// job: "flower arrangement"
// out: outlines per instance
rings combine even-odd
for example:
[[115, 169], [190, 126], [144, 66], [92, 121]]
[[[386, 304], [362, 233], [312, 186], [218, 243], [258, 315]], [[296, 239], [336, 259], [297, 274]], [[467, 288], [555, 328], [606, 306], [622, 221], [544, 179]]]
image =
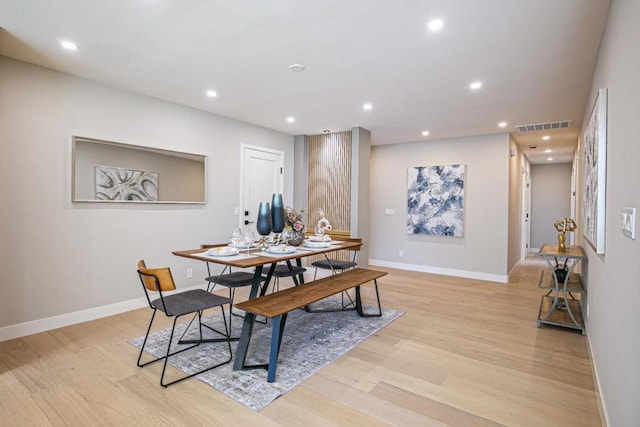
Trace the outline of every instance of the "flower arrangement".
[[302, 220], [302, 215], [306, 209], [302, 208], [297, 211], [287, 206], [285, 216], [285, 227], [290, 230], [294, 230], [297, 232], [302, 232], [305, 228], [305, 224]]

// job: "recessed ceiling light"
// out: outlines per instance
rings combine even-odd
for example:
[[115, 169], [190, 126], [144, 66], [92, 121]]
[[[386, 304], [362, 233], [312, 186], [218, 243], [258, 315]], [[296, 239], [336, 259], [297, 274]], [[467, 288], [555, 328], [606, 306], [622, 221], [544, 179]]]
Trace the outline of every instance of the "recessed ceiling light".
[[507, 122], [503, 121], [501, 122], [499, 122], [498, 125], [499, 127], [503, 127], [502, 128], [507, 126]]
[[549, 135], [545, 135], [541, 138], [544, 140], [545, 140], [545, 141], [550, 139], [550, 136]]
[[301, 72], [305, 70], [305, 66], [301, 64], [291, 64], [289, 67], [291, 71], [296, 72]]
[[546, 159], [549, 161], [553, 161], [553, 159], [554, 158], [550, 157]]
[[323, 133], [327, 134], [331, 132], [330, 130], [326, 129], [322, 131], [324, 132]]
[[207, 90], [206, 93], [207, 96], [211, 98], [213, 98], [217, 97], [217, 92], [214, 90]]
[[547, 149], [546, 148], [545, 153], [550, 153], [553, 151], [551, 149]]
[[425, 131], [427, 130], [423, 131], [422, 132], [422, 136], [427, 136], [429, 135], [429, 131]]
[[440, 19], [434, 19], [429, 21], [427, 26], [429, 30], [434, 32], [439, 30], [443, 28], [444, 22]]
[[482, 82], [478, 81], [474, 81], [469, 85], [470, 89], [475, 90], [477, 90], [481, 88], [482, 86]]
[[60, 44], [63, 48], [70, 50], [76, 50], [78, 49], [78, 45], [70, 41], [61, 41]]
[[368, 111], [372, 109], [372, 104], [368, 103], [364, 103], [366, 104], [363, 104], [363, 109]]
[[287, 117], [286, 121], [289, 123], [293, 123], [295, 122], [295, 118], [291, 116]]

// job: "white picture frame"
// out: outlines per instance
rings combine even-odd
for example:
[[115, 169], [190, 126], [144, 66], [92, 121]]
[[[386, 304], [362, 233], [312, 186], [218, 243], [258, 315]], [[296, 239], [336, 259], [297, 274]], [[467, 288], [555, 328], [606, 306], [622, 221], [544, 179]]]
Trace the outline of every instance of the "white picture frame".
[[607, 104], [608, 90], [602, 87], [598, 92], [588, 121], [584, 129], [583, 140], [583, 170], [584, 174], [583, 187], [583, 196], [582, 223], [583, 235], [589, 244], [593, 247], [597, 254], [605, 254], [606, 208], [606, 188]]

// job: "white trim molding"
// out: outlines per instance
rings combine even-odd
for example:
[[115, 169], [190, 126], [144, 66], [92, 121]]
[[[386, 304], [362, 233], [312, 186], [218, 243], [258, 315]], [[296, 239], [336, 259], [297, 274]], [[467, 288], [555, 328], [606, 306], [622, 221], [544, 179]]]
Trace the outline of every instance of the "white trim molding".
[[611, 426], [605, 401], [604, 400], [600, 379], [598, 372], [596, 361], [593, 350], [591, 341], [589, 338], [588, 329], [588, 325], [585, 325], [586, 331], [587, 346], [589, 353], [589, 358], [592, 363], [592, 373], [594, 378], [595, 386], [596, 398], [598, 405], [601, 417], [603, 420], [603, 427]]
[[381, 260], [369, 259], [369, 265], [400, 269], [404, 270], [429, 273], [443, 275], [459, 277], [473, 279], [503, 283], [508, 283], [508, 275], [501, 275], [486, 273], [453, 269], [411, 264], [392, 262]]
[[[145, 297], [130, 300], [107, 305], [49, 317], [8, 326], [0, 327], [0, 342], [26, 336], [93, 320], [114, 315], [148, 306], [148, 303]], [[202, 286], [192, 286], [175, 292], [183, 292], [190, 289], [195, 289]]]

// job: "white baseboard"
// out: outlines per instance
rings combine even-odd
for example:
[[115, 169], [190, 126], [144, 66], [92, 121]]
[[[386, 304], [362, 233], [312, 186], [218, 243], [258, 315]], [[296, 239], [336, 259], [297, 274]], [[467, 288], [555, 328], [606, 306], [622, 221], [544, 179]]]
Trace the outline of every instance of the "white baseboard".
[[[0, 342], [33, 334], [76, 324], [101, 318], [129, 311], [148, 306], [148, 303], [145, 297], [135, 299], [79, 311], [54, 316], [3, 327], [0, 328]], [[191, 289], [201, 288], [201, 285], [179, 290], [181, 292]]]
[[452, 276], [473, 279], [497, 282], [504, 283], [508, 283], [508, 275], [501, 275], [477, 272], [428, 266], [392, 262], [381, 260], [369, 259], [369, 265], [400, 269], [405, 270]]
[[611, 425], [609, 419], [607, 410], [605, 402], [603, 398], [602, 390], [595, 358], [594, 357], [594, 353], [591, 345], [591, 341], [588, 334], [588, 328], [586, 331], [586, 338], [587, 340], [590, 359], [592, 363], [592, 372], [594, 376], [595, 381], [596, 397], [598, 404], [604, 427]]
[[[0, 342], [33, 334], [97, 319], [141, 308], [147, 305], [146, 298], [142, 297], [130, 300], [84, 310], [54, 316], [3, 327], [0, 327]], [[369, 260], [370, 265], [377, 266], [446, 275], [473, 279], [484, 280], [506, 283], [509, 281], [507, 276], [489, 274], [459, 270], [391, 262], [379, 260]], [[320, 270], [317, 275], [321, 277], [331, 274], [329, 272]], [[199, 288], [201, 284], [190, 288], [180, 289], [180, 291]]]

